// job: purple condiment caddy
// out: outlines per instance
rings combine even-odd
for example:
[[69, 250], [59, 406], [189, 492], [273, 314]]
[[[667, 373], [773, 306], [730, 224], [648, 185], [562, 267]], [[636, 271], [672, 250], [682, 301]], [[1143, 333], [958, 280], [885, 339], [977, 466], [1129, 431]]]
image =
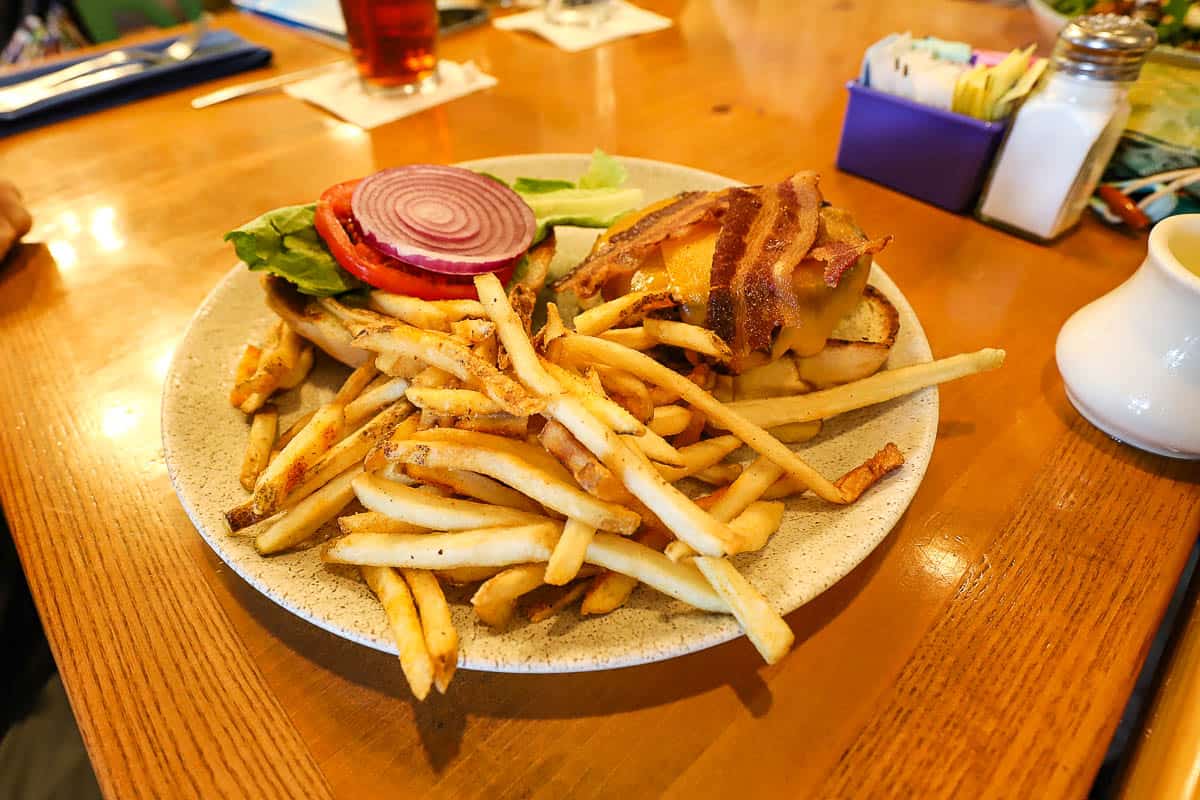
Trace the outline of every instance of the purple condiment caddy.
[[990, 165], [1007, 127], [1007, 121], [986, 122], [964, 115], [926, 106], [904, 98], [880, 92], [852, 81], [847, 84], [849, 97], [837, 159], [837, 168], [861, 176], [916, 198], [956, 213], [964, 213], [972, 208], [983, 186]]

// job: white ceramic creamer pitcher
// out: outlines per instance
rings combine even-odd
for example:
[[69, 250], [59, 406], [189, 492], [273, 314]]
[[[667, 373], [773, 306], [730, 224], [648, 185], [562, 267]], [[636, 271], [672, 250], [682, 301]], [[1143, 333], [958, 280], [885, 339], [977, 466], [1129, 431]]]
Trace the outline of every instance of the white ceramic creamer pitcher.
[[1150, 233], [1148, 255], [1140, 267], [1125, 283], [1076, 312], [1062, 328], [1057, 341], [1057, 362], [1071, 402], [1087, 420], [1113, 437], [1150, 452], [1182, 459], [1200, 459], [1200, 213], [1165, 218]]

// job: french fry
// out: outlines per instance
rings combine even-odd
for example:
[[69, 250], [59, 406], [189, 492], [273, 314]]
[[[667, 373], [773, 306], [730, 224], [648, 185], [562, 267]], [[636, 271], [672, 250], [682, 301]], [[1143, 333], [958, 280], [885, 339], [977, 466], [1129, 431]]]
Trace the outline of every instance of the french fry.
[[550, 227], [542, 240], [528, 251], [526, 264], [523, 270], [518, 270], [514, 277], [514, 285], [519, 285], [531, 289], [535, 296], [544, 286], [548, 277], [550, 267], [557, 251], [557, 238], [554, 227]]
[[[834, 483], [853, 501], [887, 474], [904, 463], [903, 456], [894, 444], [890, 443], [861, 465], [852, 469]], [[804, 491], [805, 487], [790, 476], [782, 476], [761, 494], [763, 499], [771, 500], [789, 496]]]
[[484, 339], [472, 346], [472, 351], [475, 356], [483, 362], [489, 365], [497, 365], [507, 370], [507, 365], [499, 364], [499, 344], [497, 339], [493, 336]]
[[587, 550], [586, 562], [633, 577], [657, 590], [702, 610], [729, 613], [729, 607], [713, 590], [702, 576], [688, 564], [677, 564], [658, 551], [627, 538], [605, 533], [597, 533]]
[[660, 344], [678, 347], [711, 357], [723, 363], [730, 361], [734, 357], [731, 349], [715, 332], [699, 326], [677, 321], [648, 318], [643, 321], [643, 327], [646, 334]]
[[320, 527], [340, 513], [354, 498], [352, 482], [363, 473], [362, 466], [354, 466], [325, 485], [285, 512], [281, 518], [256, 537], [255, 546], [261, 555], [268, 555], [293, 547], [310, 538]]
[[540, 333], [543, 344], [548, 343], [566, 334], [566, 329], [563, 322], [556, 303], [548, 301], [546, 311], [547, 318], [545, 325]]
[[299, 418], [285, 431], [280, 435], [274, 445], [274, 450], [276, 454], [288, 445], [297, 434], [306, 427], [318, 409], [314, 409]]
[[599, 371], [601, 382], [607, 393], [636, 419], [643, 423], [649, 423], [655, 407], [650, 397], [648, 387], [638, 378], [623, 370], [607, 368]]
[[344, 411], [341, 405], [329, 404], [318, 409], [310, 421], [266, 467], [254, 489], [253, 506], [256, 513], [262, 514], [271, 508], [277, 508], [286, 496], [305, 480], [308, 470], [339, 438], [344, 425]]
[[332, 297], [319, 297], [314, 300], [317, 305], [336, 318], [346, 330], [355, 335], [368, 328], [380, 325], [387, 325], [395, 322], [394, 318], [369, 309], [347, 305]]
[[597, 615], [609, 613], [625, 604], [638, 584], [637, 578], [614, 572], [606, 572], [593, 579], [583, 599], [580, 610], [581, 615]]
[[657, 291], [630, 292], [610, 301], [603, 303], [578, 314], [574, 319], [575, 331], [583, 335], [595, 335], [615, 327], [625, 327], [637, 321], [651, 311], [675, 306], [669, 291]]
[[428, 366], [412, 378], [412, 386], [427, 388], [451, 388], [460, 384], [459, 380], [450, 373], [433, 366]]
[[267, 465], [277, 429], [278, 419], [278, 412], [274, 405], [267, 405], [254, 414], [250, 428], [248, 442], [239, 476], [242, 486], [249, 491], [253, 491], [258, 476]]
[[[355, 534], [343, 537], [326, 545], [322, 557], [326, 562], [383, 566], [399, 565], [407, 568], [441, 570], [467, 566], [505, 566], [548, 561], [561, 531], [561, 525], [543, 524], [446, 533], [416, 534]], [[641, 582], [701, 610], [729, 613], [729, 607], [712, 589], [701, 574], [691, 565], [672, 562], [665, 555], [625, 537], [598, 532], [586, 551], [588, 563], [637, 578]]]
[[707, 417], [695, 408], [689, 406], [690, 417], [687, 426], [674, 437], [673, 444], [676, 448], [692, 445], [699, 441], [707, 423]]
[[324, 561], [331, 563], [364, 564], [382, 566], [402, 566], [407, 568], [441, 570], [469, 567], [500, 567], [533, 562], [545, 562], [549, 557], [561, 531], [560, 526], [548, 521], [534, 524], [501, 526], [446, 533], [412, 534], [387, 534], [365, 533], [347, 535], [327, 544], [322, 555]]
[[[420, 492], [431, 496], [447, 498], [452, 497], [453, 493], [449, 488], [434, 484], [413, 484], [411, 487]], [[386, 473], [389, 471], [385, 470], [378, 474], [388, 480]], [[396, 469], [399, 465], [389, 465], [389, 469]], [[410, 485], [406, 483], [402, 485]]]
[[492, 628], [505, 628], [512, 620], [520, 597], [543, 585], [546, 565], [542, 563], [530, 563], [509, 567], [484, 581], [478, 588], [471, 599], [472, 606], [478, 618]]
[[[724, 552], [725, 545], [734, 543], [734, 534], [727, 526], [715, 520], [662, 478], [645, 458], [632, 452], [619, 436], [601, 422], [573, 395], [563, 391], [562, 387], [543, 367], [508, 303], [498, 279], [492, 274], [476, 276], [475, 283], [488, 316], [497, 324], [498, 333], [513, 362], [514, 370], [529, 388], [546, 399], [546, 414], [563, 424], [574, 436], [620, 478], [630, 492], [640, 500], [680, 538], [686, 541], [699, 552], [716, 555]], [[556, 340], [556, 345], [573, 337]]]
[[571, 474], [550, 454], [541, 448], [528, 442], [497, 435], [450, 429], [438, 429], [415, 433], [411, 438], [418, 440], [446, 441], [467, 445], [478, 445], [508, 451], [565, 481], [571, 480]]
[[700, 556], [693, 561], [727, 604], [750, 640], [769, 665], [776, 663], [788, 652], [794, 641], [794, 634], [783, 619], [737, 569], [727, 559]]
[[545, 568], [545, 583], [553, 585], [565, 585], [576, 578], [584, 560], [588, 546], [592, 541], [596, 532], [596, 527], [574, 518], [569, 518]]
[[692, 417], [691, 411], [684, 407], [676, 405], [668, 405], [656, 407], [648, 424], [649, 429], [661, 436], [672, 436], [681, 432], [687, 427]]
[[370, 361], [358, 367], [348, 376], [331, 401], [331, 404], [345, 406], [360, 396], [365, 389], [375, 378], [380, 373]]
[[[675, 448], [659, 435], [650, 430], [624, 408], [606, 397], [602, 388], [596, 388], [586, 379], [550, 361], [542, 359], [541, 364], [562, 387], [579, 399], [592, 415], [618, 434], [632, 434], [637, 447], [649, 458], [662, 463], [680, 466], [684, 463]], [[592, 370], [593, 377], [599, 384], [599, 375]]]
[[776, 532], [781, 524], [785, 508], [782, 502], [773, 502], [755, 501], [730, 521], [730, 527], [741, 536], [742, 544], [740, 552], [752, 552], [762, 549], [766, 544], [770, 536]]
[[452, 622], [445, 596], [437, 578], [429, 572], [420, 570], [402, 569], [401, 574], [408, 585], [418, 609], [427, 649], [433, 663], [434, 683], [440, 694], [445, 693], [457, 667], [458, 647], [458, 636]]
[[696, 554], [687, 544], [678, 540], [676, 540], [669, 543], [664, 550], [665, 555], [671, 560], [675, 562], [680, 562], [689, 559], [694, 558]]
[[451, 416], [436, 413], [426, 409], [421, 412], [420, 430], [437, 429], [456, 429], [468, 432], [477, 432], [511, 438], [523, 437], [528, 433], [529, 417], [518, 417], [504, 413], [484, 415]]
[[234, 372], [234, 384], [230, 394], [230, 404], [238, 408], [245, 402], [249, 395], [249, 388], [247, 384], [256, 371], [263, 351], [253, 344], [247, 344], [244, 349]]
[[392, 568], [364, 566], [359, 568], [369, 587], [379, 599], [384, 609], [397, 646], [402, 670], [415, 697], [421, 701], [427, 696], [434, 679], [434, 667], [411, 593], [405, 581]]
[[452, 323], [450, 327], [452, 335], [467, 344], [477, 344], [495, 336], [495, 325], [488, 320], [469, 318]]
[[742, 443], [736, 436], [724, 435], [698, 442], [678, 450], [685, 463], [682, 467], [657, 466], [659, 473], [668, 481], [675, 482], [709, 468], [721, 462], [730, 454], [741, 447]]
[[482, 304], [478, 300], [462, 299], [455, 300], [441, 300], [429, 301], [431, 305], [446, 315], [447, 319], [452, 322], [467, 318], [486, 318]]
[[407, 392], [407, 399], [419, 408], [445, 415], [460, 416], [492, 415], [502, 413], [501, 407], [483, 393], [467, 389], [445, 389], [410, 386]]
[[478, 380], [485, 393], [508, 413], [519, 416], [539, 413], [544, 407], [544, 402], [531, 396], [517, 383], [502, 373], [493, 365], [481, 359], [465, 346], [446, 335], [421, 330], [402, 324], [395, 326], [378, 328], [366, 331], [355, 338], [355, 346], [378, 352], [415, 356], [430, 364], [446, 371], [463, 381]]
[[599, 337], [632, 349], [642, 351], [651, 349], [658, 344], [657, 340], [649, 334], [643, 326], [624, 328], [612, 328], [598, 334]]
[[550, 602], [540, 602], [531, 606], [527, 612], [529, 622], [538, 623], [551, 618], [581, 598], [587, 590], [590, 581], [582, 580], [570, 586], [561, 587], [557, 589], [558, 595]]
[[300, 356], [304, 341], [299, 335], [286, 324], [282, 324], [275, 344], [264, 351], [253, 376], [235, 389], [246, 397], [243, 403], [239, 406], [244, 413], [252, 413], [260, 408], [279, 385], [280, 381], [295, 367]]
[[305, 380], [312, 368], [314, 361], [314, 349], [311, 344], [305, 343], [300, 351], [298, 358], [292, 369], [279, 380], [278, 389], [285, 390], [293, 389]]
[[740, 464], [726, 463], [721, 463], [706, 468], [695, 473], [693, 477], [710, 485], [723, 486], [731, 483], [741, 474], [742, 468]]
[[926, 363], [886, 370], [853, 382], [799, 396], [742, 401], [725, 404], [726, 408], [758, 426], [768, 428], [795, 423], [826, 419], [853, 410], [888, 401], [927, 387], [998, 368], [1003, 364], [1006, 351], [988, 348], [971, 353], [960, 354]]
[[653, 431], [647, 429], [641, 436], [623, 436], [623, 440], [631, 444], [646, 457], [662, 464], [673, 466], [680, 466], [686, 463], [683, 457], [675, 447]]
[[565, 466], [580, 486], [602, 500], [626, 504], [634, 499], [615, 475], [606, 467], [563, 426], [555, 420], [549, 420], [543, 427], [538, 437], [543, 446]]
[[[370, 510], [380, 512], [394, 519], [424, 528], [442, 530], [470, 529], [510, 525], [525, 525], [547, 521], [545, 517], [510, 508], [460, 499], [438, 497], [404, 485], [365, 474], [354, 482], [355, 493], [362, 504]], [[456, 564], [450, 566], [463, 566], [472, 564]], [[492, 564], [478, 564], [482, 566], [495, 566]]]
[[781, 466], [824, 500], [839, 504], [848, 502], [845, 494], [787, 447], [764, 430], [713, 398], [708, 392], [672, 370], [655, 362], [643, 354], [597, 338], [574, 335], [558, 340], [554, 345], [564, 348], [576, 358], [599, 361], [630, 372], [655, 384], [668, 386], [717, 425], [728, 430], [752, 448]]
[[[790, 649], [794, 636], [787, 624], [772, 608], [752, 584], [725, 558], [696, 557], [693, 549], [686, 542], [676, 541], [667, 546], [665, 558], [676, 563], [695, 563], [721, 598], [732, 610], [746, 634], [768, 663], [775, 663]], [[723, 494], [710, 509], [713, 516], [723, 521], [730, 521], [742, 514], [784, 470], [761, 455]], [[738, 537], [738, 543], [730, 552], [743, 552], [756, 543], [760, 533], [753, 523], [762, 523], [756, 515], [768, 513], [766, 509], [743, 521], [741, 527], [730, 526]], [[782, 518], [782, 507], [777, 511]]]
[[650, 386], [651, 399], [656, 407], [663, 406], [675, 403], [680, 399], [679, 393], [668, 388], [655, 385]]
[[371, 309], [423, 329], [445, 332], [450, 330], [450, 319], [447, 313], [433, 303], [414, 297], [376, 290], [371, 292], [368, 297], [368, 304]]
[[783, 475], [783, 469], [765, 456], [760, 456], [754, 460], [730, 486], [721, 498], [710, 508], [710, 513], [719, 519], [730, 521], [740, 514], [761, 497], [765, 491]]
[[410, 464], [406, 466], [407, 473], [418, 481], [445, 486], [457, 494], [463, 495], [497, 505], [504, 506], [534, 513], [540, 513], [541, 508], [522, 493], [484, 475], [466, 470], [437, 468]]
[[620, 434], [641, 435], [646, 429], [644, 425], [620, 405], [612, 401], [590, 384], [582, 377], [552, 362], [542, 359], [541, 363], [548, 373], [567, 391], [581, 400], [591, 413], [616, 432]]
[[383, 411], [352, 434], [336, 444], [311, 465], [303, 482], [282, 498], [276, 495], [275, 502], [260, 511], [255, 511], [252, 498], [242, 505], [228, 511], [225, 515], [231, 531], [235, 532], [268, 519], [279, 511], [293, 506], [353, 465], [362, 463], [372, 447], [396, 429], [404, 439], [415, 429], [415, 418], [408, 416], [412, 407], [402, 400]]
[[355, 429], [365, 420], [376, 414], [385, 407], [403, 398], [409, 386], [407, 379], [381, 375], [382, 382], [377, 381], [360, 395], [345, 406], [345, 423], [347, 429]]
[[769, 428], [768, 432], [773, 436], [783, 442], [790, 444], [808, 442], [819, 434], [822, 427], [821, 419], [808, 422], [797, 422]]
[[392, 353], [383, 353], [377, 355], [374, 360], [375, 367], [382, 373], [394, 377], [400, 377], [411, 380], [427, 368], [426, 363], [418, 358], [411, 356]]
[[363, 390], [363, 394], [374, 390], [394, 379], [393, 377], [379, 371], [374, 378]]
[[354, 533], [370, 532], [381, 533], [419, 533], [427, 529], [394, 520], [379, 512], [367, 511], [348, 515], [344, 515], [338, 518], [338, 525], [340, 532], [344, 535]]
[[[616, 572], [607, 571], [593, 578], [584, 597], [580, 610], [582, 615], [606, 614], [618, 608], [626, 602], [638, 583], [636, 578]], [[634, 537], [636, 541], [660, 552], [671, 540], [670, 534], [660, 528], [647, 528]]]
[[594, 366], [588, 366], [581, 374], [593, 391], [602, 396], [606, 396], [604, 392], [603, 386], [598, 372]]
[[599, 500], [512, 453], [477, 445], [471, 446], [448, 442], [411, 440], [406, 442], [390, 441], [384, 445], [384, 455], [391, 461], [448, 469], [463, 469], [484, 474], [521, 491], [545, 507], [605, 530], [627, 534], [633, 533], [642, 522], [638, 514], [618, 505]]
[[500, 572], [504, 568], [488, 567], [461, 567], [456, 569], [439, 570], [435, 573], [439, 579], [447, 583], [460, 586], [476, 583], [487, 580]]

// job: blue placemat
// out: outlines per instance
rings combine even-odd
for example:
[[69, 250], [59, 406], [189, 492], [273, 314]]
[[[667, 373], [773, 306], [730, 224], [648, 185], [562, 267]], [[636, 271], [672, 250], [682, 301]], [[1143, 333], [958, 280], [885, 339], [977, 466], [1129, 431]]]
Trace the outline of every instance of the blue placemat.
[[[52, 123], [263, 66], [270, 62], [272, 55], [270, 50], [250, 42], [227, 30], [215, 30], [206, 34], [199, 45], [198, 52], [186, 61], [151, 67], [139, 73], [99, 86], [86, 87], [69, 92], [35, 108], [0, 114], [0, 138]], [[31, 69], [0, 78], [0, 87], [36, 77], [79, 61], [82, 58]], [[149, 50], [164, 50], [176, 40], [169, 38], [137, 46]]]

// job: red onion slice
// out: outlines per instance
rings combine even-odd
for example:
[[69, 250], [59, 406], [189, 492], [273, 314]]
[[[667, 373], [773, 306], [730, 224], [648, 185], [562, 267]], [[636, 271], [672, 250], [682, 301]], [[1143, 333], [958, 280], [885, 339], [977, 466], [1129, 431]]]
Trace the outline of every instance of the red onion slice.
[[413, 165], [384, 170], [363, 179], [354, 190], [350, 209], [365, 241], [381, 253], [431, 271], [450, 274], [476, 274], [494, 271], [512, 263], [530, 247], [537, 225], [532, 210], [514, 191], [494, 180], [459, 167], [431, 165]]

